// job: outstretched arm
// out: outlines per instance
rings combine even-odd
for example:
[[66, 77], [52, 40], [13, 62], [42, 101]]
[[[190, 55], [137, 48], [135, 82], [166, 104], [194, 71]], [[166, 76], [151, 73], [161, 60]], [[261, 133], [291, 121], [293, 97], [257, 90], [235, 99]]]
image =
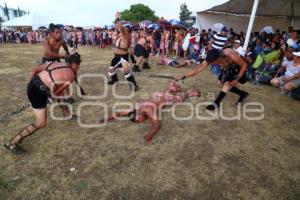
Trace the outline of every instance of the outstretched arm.
[[147, 134], [144, 136], [145, 141], [149, 143], [150, 141], [151, 143], [152, 138], [156, 135], [159, 130], [161, 126], [160, 122], [156, 113], [155, 116], [151, 118], [152, 126], [151, 131]]
[[197, 65], [197, 67], [193, 70], [189, 72], [183, 76], [181, 77], [176, 77], [176, 80], [180, 80], [190, 77], [194, 76], [199, 73], [205, 70], [209, 65], [206, 61], [203, 61], [201, 64]]
[[124, 35], [124, 37], [127, 36], [124, 26], [123, 26], [121, 22], [120, 24], [120, 20], [121, 16], [119, 12], [118, 11], [115, 15], [115, 24], [117, 29], [119, 29], [123, 37]]
[[185, 63], [176, 65], [176, 68], [179, 68], [187, 66], [188, 64], [186, 61]]

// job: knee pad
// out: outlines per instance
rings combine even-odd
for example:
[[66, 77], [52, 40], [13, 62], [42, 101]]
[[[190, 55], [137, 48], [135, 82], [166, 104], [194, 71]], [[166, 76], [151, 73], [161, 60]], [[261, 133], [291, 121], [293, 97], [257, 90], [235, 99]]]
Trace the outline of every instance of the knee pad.
[[[113, 67], [109, 67], [108, 76], [110, 76], [110, 77], [116, 74], [117, 73], [117, 69], [116, 69]], [[115, 69], [114, 72], [111, 72], [111, 70], [112, 70]]]
[[133, 76], [132, 72], [130, 71], [126, 74], [124, 74], [124, 75], [126, 79]]
[[123, 64], [128, 64], [128, 61], [124, 60], [126, 59], [121, 58], [120, 62], [123, 66]]

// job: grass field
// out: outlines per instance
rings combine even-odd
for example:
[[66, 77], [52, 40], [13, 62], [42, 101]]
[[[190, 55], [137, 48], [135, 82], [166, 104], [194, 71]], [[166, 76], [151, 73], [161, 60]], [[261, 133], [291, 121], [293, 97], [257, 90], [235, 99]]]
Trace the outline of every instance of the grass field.
[[[170, 113], [163, 113], [162, 127], [151, 144], [145, 144], [143, 137], [151, 126], [149, 122], [138, 125], [126, 121], [113, 122], [102, 128], [80, 128], [75, 121], [56, 121], [49, 118], [47, 127], [24, 141], [22, 145], [29, 153], [18, 157], [7, 152], [4, 148], [0, 148], [0, 199], [135, 199], [140, 200], [147, 199], [200, 199], [284, 199], [295, 200], [300, 198], [300, 106], [299, 102], [280, 95], [278, 89], [267, 86], [246, 84], [240, 87], [251, 93], [246, 102], [261, 102], [265, 107], [264, 120], [250, 121], [246, 119], [229, 121], [219, 119], [210, 121], [194, 119], [187, 121], [177, 121], [172, 118]], [[26, 87], [31, 69], [41, 57], [41, 46], [9, 44], [0, 46], [0, 114], [13, 111], [26, 102]], [[142, 95], [164, 90], [171, 80], [147, 77], [147, 74], [183, 74], [194, 67], [179, 69], [153, 65], [151, 70], [135, 75], [141, 89], [132, 99], [122, 101], [135, 102], [139, 101]], [[79, 49], [83, 59], [79, 74], [91, 73], [104, 75], [113, 55], [110, 49], [100, 51], [96, 48], [83, 47]], [[185, 81], [183, 89], [195, 88], [201, 90], [203, 97], [199, 99], [187, 100], [194, 105], [207, 100], [207, 94], [219, 92], [216, 80], [208, 70], [202, 74]], [[0, 122], [0, 140], [1, 144], [7, 141], [22, 128], [33, 121], [33, 113], [28, 108], [26, 111]], [[82, 84], [88, 94], [97, 94], [103, 92], [103, 82], [96, 79], [87, 79]], [[96, 107], [86, 107], [82, 114], [89, 124], [102, 117], [102, 111]], [[224, 102], [226, 116], [233, 116], [237, 111], [235, 104], [237, 97], [229, 93]], [[121, 101], [114, 98], [109, 87], [108, 95], [104, 99], [91, 101], [107, 104], [110, 109], [115, 102]], [[187, 107], [179, 106], [175, 111], [181, 116], [190, 115]], [[130, 93], [127, 84], [117, 86], [117, 93], [122, 94]], [[75, 107], [85, 101], [76, 97]], [[199, 109], [204, 112], [205, 107]], [[125, 78], [120, 76], [121, 81]]]

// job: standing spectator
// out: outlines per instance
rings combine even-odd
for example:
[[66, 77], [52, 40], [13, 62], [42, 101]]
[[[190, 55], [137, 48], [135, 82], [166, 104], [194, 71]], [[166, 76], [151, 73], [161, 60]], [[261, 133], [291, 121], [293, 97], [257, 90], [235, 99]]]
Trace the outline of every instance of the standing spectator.
[[189, 46], [190, 45], [190, 41], [191, 35], [190, 31], [189, 31], [184, 38], [182, 47], [184, 52], [184, 58], [187, 59]]
[[211, 45], [212, 48], [217, 49], [223, 49], [228, 43], [228, 29], [225, 27], [223, 27], [220, 32], [213, 35], [212, 37], [211, 44], [209, 46]]
[[153, 36], [154, 40], [154, 49], [155, 53], [159, 54], [160, 45], [161, 39], [161, 33], [160, 29], [156, 29], [154, 32]]
[[166, 56], [170, 55], [169, 54], [170, 47], [171, 41], [171, 31], [167, 29], [166, 29], [164, 33], [165, 37], [164, 35], [165, 40], [165, 44]]

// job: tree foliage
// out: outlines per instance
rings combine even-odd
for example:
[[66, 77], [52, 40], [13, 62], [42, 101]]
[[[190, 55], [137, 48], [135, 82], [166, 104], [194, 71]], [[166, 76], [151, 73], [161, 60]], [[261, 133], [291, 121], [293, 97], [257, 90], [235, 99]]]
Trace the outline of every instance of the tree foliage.
[[121, 20], [124, 20], [134, 22], [140, 22], [144, 20], [148, 20], [155, 21], [159, 18], [154, 14], [156, 13], [147, 6], [143, 4], [133, 4], [135, 5], [131, 5], [130, 9], [127, 9], [121, 12]]
[[192, 13], [188, 8], [186, 4], [187, 3], [182, 3], [180, 6], [180, 10], [179, 17], [180, 21], [184, 22], [189, 25], [191, 26], [195, 23], [196, 19], [196, 17], [191, 15], [193, 14]]

